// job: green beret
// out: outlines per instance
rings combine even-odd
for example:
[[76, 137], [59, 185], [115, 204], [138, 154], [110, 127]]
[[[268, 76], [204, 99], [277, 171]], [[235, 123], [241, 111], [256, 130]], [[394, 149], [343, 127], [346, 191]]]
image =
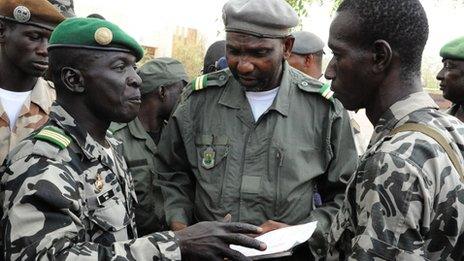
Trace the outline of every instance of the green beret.
[[0, 0], [0, 19], [3, 19], [22, 24], [32, 25], [44, 28], [50, 30], [54, 30], [55, 26], [62, 22], [65, 18], [49, 1], [45, 0]]
[[460, 37], [460, 38], [454, 40], [446, 44], [442, 47], [440, 51], [440, 55], [444, 58], [460, 60], [464, 60], [464, 37]]
[[138, 73], [142, 80], [141, 91], [142, 95], [143, 94], [149, 93], [157, 89], [162, 86], [170, 85], [175, 83], [181, 81], [189, 82], [189, 78], [181, 62], [172, 58], [164, 57], [160, 58], [153, 59], [144, 64], [138, 71]]
[[116, 51], [129, 52], [135, 55], [138, 61], [143, 57], [144, 53], [143, 49], [132, 37], [127, 34], [116, 25], [106, 20], [94, 18], [69, 18], [57, 26], [50, 37], [48, 50], [51, 50], [55, 48], [70, 48], [91, 49], [105, 51]]
[[281, 38], [289, 35], [289, 29], [297, 25], [298, 23], [298, 16], [294, 10], [285, 0], [230, 0], [223, 6], [223, 20], [226, 32], [235, 32], [253, 35], [258, 37], [275, 38]]

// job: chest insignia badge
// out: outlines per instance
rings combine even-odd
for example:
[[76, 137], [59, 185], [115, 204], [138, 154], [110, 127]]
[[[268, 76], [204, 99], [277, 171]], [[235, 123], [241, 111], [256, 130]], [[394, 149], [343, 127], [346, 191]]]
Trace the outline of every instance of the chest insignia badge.
[[202, 165], [205, 169], [210, 169], [214, 167], [215, 163], [215, 157], [216, 153], [214, 149], [210, 146], [211, 147], [207, 147], [205, 151], [203, 152]]
[[104, 184], [103, 180], [100, 174], [97, 174], [95, 184], [94, 182], [95, 187], [99, 194], [103, 189], [104, 185]]

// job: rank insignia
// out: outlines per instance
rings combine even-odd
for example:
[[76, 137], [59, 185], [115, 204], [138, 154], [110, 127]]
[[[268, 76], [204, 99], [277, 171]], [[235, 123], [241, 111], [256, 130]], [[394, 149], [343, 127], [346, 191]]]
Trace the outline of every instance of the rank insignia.
[[98, 192], [99, 194], [103, 189], [104, 183], [102, 178], [100, 174], [97, 174], [96, 180], [94, 184], [96, 189]]
[[212, 147], [209, 147], [203, 152], [202, 165], [205, 169], [210, 169], [214, 167], [215, 161], [215, 157], [216, 153]]

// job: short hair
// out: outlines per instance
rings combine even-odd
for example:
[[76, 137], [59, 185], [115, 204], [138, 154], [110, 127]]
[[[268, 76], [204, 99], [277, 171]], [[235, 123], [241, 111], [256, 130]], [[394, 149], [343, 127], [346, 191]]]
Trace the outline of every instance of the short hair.
[[63, 84], [61, 78], [61, 72], [63, 67], [69, 67], [80, 70], [84, 70], [87, 69], [89, 64], [103, 56], [105, 52], [94, 50], [71, 48], [56, 48], [49, 50], [49, 73], [50, 77], [54, 84], [58, 94], [62, 90]]
[[347, 11], [355, 13], [359, 20], [360, 32], [362, 44], [365, 46], [371, 45], [374, 41], [382, 39], [388, 42], [393, 50], [399, 53], [402, 71], [407, 74], [411, 73], [415, 74], [420, 73], [422, 56], [423, 51], [428, 37], [429, 29], [427, 17], [424, 9], [419, 0], [344, 0], [340, 5], [337, 12]]

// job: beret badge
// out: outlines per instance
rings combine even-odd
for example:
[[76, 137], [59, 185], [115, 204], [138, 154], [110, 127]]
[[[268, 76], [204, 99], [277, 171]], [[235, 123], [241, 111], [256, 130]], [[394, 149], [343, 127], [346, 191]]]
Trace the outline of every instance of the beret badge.
[[94, 35], [94, 38], [97, 43], [101, 45], [107, 45], [111, 43], [113, 39], [113, 34], [111, 30], [106, 27], [99, 27], [101, 28], [97, 29]]
[[23, 23], [27, 22], [29, 21], [31, 17], [31, 13], [29, 9], [27, 7], [23, 6], [18, 6], [14, 9], [13, 13], [13, 17], [14, 17], [16, 21]]

